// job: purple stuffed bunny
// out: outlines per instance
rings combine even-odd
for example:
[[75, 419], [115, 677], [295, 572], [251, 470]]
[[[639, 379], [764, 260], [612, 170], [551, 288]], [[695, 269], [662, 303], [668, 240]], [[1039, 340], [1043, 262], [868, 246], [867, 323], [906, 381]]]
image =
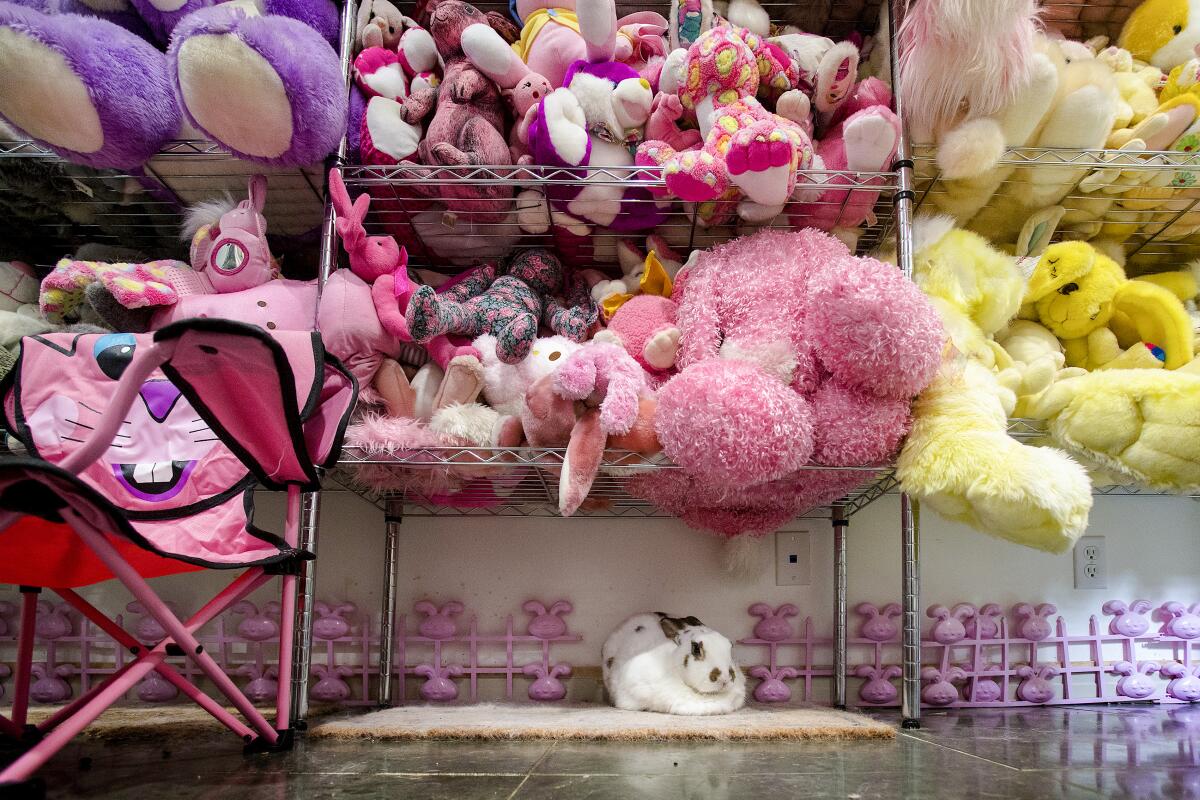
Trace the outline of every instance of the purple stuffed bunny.
[[[544, 249], [530, 249], [517, 254], [505, 265], [488, 264], [468, 273], [450, 288], [436, 294], [431, 286], [422, 286], [412, 296], [405, 316], [414, 341], [425, 343], [442, 334], [455, 334], [472, 337], [490, 333], [497, 338], [497, 354], [502, 363], [515, 364], [525, 359], [538, 335], [539, 324], [543, 323], [556, 333], [576, 342], [584, 342], [599, 313], [584, 281], [566, 271], [554, 253]], [[566, 306], [557, 299], [560, 294], [566, 299]]]
[[[468, 61], [461, 48], [461, 33], [471, 24], [488, 23], [488, 18], [473, 6], [458, 0], [443, 0], [431, 14], [429, 30], [445, 63], [444, 79], [438, 90], [426, 89], [413, 93], [404, 103], [403, 118], [411, 124], [419, 124], [433, 111], [424, 139], [419, 145], [417, 154], [423, 164], [443, 166], [505, 165], [512, 162], [505, 134], [505, 109], [499, 88]], [[499, 183], [493, 185], [440, 185], [435, 189], [450, 210], [470, 213], [476, 222], [499, 222], [512, 206], [512, 187]]]

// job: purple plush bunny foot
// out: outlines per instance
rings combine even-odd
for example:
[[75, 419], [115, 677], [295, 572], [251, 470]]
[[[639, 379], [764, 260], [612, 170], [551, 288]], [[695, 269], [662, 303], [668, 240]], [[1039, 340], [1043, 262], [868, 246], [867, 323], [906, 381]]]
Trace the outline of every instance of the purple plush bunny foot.
[[181, 117], [172, 92], [165, 58], [152, 45], [122, 27], [100, 19], [74, 15], [49, 15], [18, 5], [0, 2], [0, 75], [4, 75], [0, 90], [0, 117], [20, 132], [71, 161], [99, 168], [127, 169], [141, 165], [178, 132]]
[[337, 146], [346, 129], [348, 102], [338, 56], [321, 34], [303, 22], [283, 16], [248, 16], [238, 8], [215, 6], [194, 12], [176, 26], [167, 56], [178, 100], [188, 120], [206, 135], [230, 149], [236, 156], [263, 163], [288, 166], [316, 164]]

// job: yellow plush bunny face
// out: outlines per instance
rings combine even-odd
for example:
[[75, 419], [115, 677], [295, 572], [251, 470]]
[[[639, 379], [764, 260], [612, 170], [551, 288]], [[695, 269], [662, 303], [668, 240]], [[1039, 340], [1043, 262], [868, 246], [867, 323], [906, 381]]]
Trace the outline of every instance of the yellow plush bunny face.
[[1082, 338], [1095, 330], [1108, 324], [1112, 314], [1114, 300], [1125, 276], [1119, 265], [1086, 243], [1073, 241], [1054, 244], [1046, 249], [1035, 268], [1026, 292], [1025, 303], [1034, 305], [1040, 323], [1062, 339]]
[[1194, 49], [1200, 41], [1200, 0], [1145, 0], [1131, 15], [1123, 27], [1119, 41], [1119, 46], [1129, 50], [1136, 59], [1152, 64], [1166, 72], [1187, 61], [1195, 55]]

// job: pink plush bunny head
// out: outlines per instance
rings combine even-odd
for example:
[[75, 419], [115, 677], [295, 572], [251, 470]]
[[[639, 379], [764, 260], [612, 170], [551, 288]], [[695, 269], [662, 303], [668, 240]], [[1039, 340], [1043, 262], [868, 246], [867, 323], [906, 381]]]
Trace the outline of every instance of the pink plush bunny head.
[[259, 286], [274, 277], [275, 270], [266, 237], [266, 221], [261, 212], [264, 208], [267, 184], [265, 176], [257, 175], [249, 179], [248, 198], [222, 216], [217, 223], [198, 232], [192, 243], [190, 258], [193, 268], [207, 276], [215, 291], [222, 293], [241, 291]]
[[753, 51], [740, 34], [755, 36], [747, 31], [741, 32], [725, 25], [705, 32], [689, 49], [685, 66], [685, 83], [680, 89], [679, 96], [684, 106], [693, 109], [698, 107], [706, 97], [712, 96], [717, 104], [727, 105], [743, 97], [754, 96], [759, 87], [760, 71]]
[[402, 272], [407, 266], [407, 252], [391, 236], [367, 236], [365, 221], [370, 205], [370, 196], [364, 193], [352, 203], [339, 172], [335, 169], [329, 172], [329, 190], [331, 199], [338, 217], [335, 224], [336, 230], [349, 257], [351, 270], [366, 282], [370, 283], [382, 276]]

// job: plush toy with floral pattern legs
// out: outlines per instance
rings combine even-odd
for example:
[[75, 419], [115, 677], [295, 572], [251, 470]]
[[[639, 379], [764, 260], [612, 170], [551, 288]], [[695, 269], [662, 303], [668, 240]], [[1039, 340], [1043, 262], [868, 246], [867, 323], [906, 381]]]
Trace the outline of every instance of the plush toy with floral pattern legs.
[[729, 188], [737, 188], [750, 204], [743, 202], [739, 210], [748, 219], [768, 218], [780, 212], [795, 188], [798, 170], [810, 167], [814, 153], [809, 136], [800, 125], [767, 111], [755, 97], [762, 80], [787, 67], [787, 59], [779, 50], [748, 30], [723, 26], [706, 32], [689, 48], [684, 70], [685, 82], [678, 92], [684, 107], [695, 110], [705, 140], [702, 149], [677, 152], [664, 141], [647, 141], [638, 149], [638, 164], [661, 165], [668, 191], [687, 202], [706, 202], [722, 196]]
[[[451, 288], [436, 294], [431, 286], [422, 286], [412, 295], [406, 314], [409, 331], [415, 341], [423, 343], [443, 334], [459, 334], [473, 337], [489, 333], [497, 338], [496, 353], [505, 364], [519, 363], [528, 353], [538, 335], [539, 322], [572, 341], [584, 342], [598, 314], [585, 282], [573, 274], [569, 274], [555, 255], [546, 249], [531, 249], [519, 253], [505, 265], [487, 264], [470, 273]], [[565, 297], [567, 306], [557, 298]]]

